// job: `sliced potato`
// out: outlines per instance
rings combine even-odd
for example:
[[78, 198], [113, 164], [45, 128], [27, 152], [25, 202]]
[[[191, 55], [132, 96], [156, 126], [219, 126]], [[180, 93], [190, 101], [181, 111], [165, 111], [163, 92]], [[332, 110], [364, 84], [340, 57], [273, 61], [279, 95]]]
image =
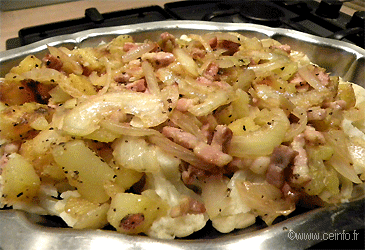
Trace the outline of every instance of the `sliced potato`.
[[96, 203], [93, 203], [84, 199], [80, 197], [70, 197], [67, 201], [64, 209], [66, 213], [75, 218], [76, 218], [76, 222], [73, 226], [73, 228], [80, 229], [96, 229], [101, 228], [107, 224], [107, 220], [106, 216], [110, 205], [106, 203], [100, 205]]
[[166, 214], [167, 209], [167, 205], [160, 199], [152, 199], [144, 195], [141, 195], [129, 193], [118, 193], [112, 200], [107, 216], [109, 223], [119, 232], [130, 234], [137, 234], [142, 232], [146, 232], [148, 229], [157, 218], [162, 216]]
[[58, 164], [62, 167], [71, 185], [77, 188], [79, 193], [86, 199], [92, 202], [101, 203], [106, 202], [109, 198], [104, 188], [104, 184], [108, 181], [112, 181], [115, 174], [109, 165], [102, 159], [95, 154], [92, 150], [88, 148], [82, 140], [75, 140], [56, 146], [53, 150], [53, 155], [56, 162]]
[[5, 166], [3, 170], [2, 176], [3, 180], [3, 197], [6, 204], [10, 205], [15, 203], [18, 201], [27, 201], [31, 200], [35, 196], [36, 196], [40, 187], [40, 179], [36, 173], [33, 167], [25, 158], [20, 155], [16, 153], [13, 153], [8, 156], [8, 161]]
[[28, 56], [20, 62], [18, 66], [12, 68], [10, 72], [12, 73], [19, 74], [19, 75], [25, 72], [27, 72], [33, 69], [41, 66], [41, 60], [37, 58], [33, 55], [30, 55]]

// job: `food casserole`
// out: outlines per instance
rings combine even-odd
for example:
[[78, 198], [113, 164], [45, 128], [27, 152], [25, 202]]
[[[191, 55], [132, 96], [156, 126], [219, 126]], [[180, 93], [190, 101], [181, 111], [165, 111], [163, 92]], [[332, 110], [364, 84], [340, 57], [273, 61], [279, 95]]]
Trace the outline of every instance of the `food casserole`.
[[[167, 31], [177, 36], [190, 33], [201, 33], [213, 31], [235, 31], [249, 37], [266, 38], [270, 37], [284, 44], [289, 44], [293, 49], [307, 54], [311, 61], [325, 68], [335, 75], [342, 76], [345, 80], [353, 82], [364, 87], [364, 50], [352, 45], [332, 40], [319, 38], [298, 32], [281, 29], [273, 29], [257, 25], [212, 23], [184, 21], [169, 21], [109, 28], [83, 32], [71, 35], [54, 38], [0, 54], [2, 67], [1, 74], [5, 74], [23, 58], [29, 54], [44, 55], [47, 45], [54, 46], [62, 45], [71, 49], [75, 46], [80, 47], [94, 46], [102, 42], [107, 42], [118, 35], [123, 34], [131, 34], [136, 40], [153, 39], [163, 32]], [[31, 249], [30, 242], [25, 239], [30, 235], [39, 236], [41, 241], [50, 240], [54, 242], [58, 236], [63, 248], [68, 244], [68, 249], [76, 248], [91, 249], [96, 246], [95, 241], [107, 244], [109, 240], [117, 245], [132, 246], [143, 249], [149, 244], [167, 244], [171, 247], [191, 249], [206, 247], [211, 249], [213, 243], [218, 250], [224, 247], [231, 248], [235, 245], [253, 244], [261, 248], [272, 247], [275, 243], [283, 247], [281, 240], [290, 244], [297, 244], [305, 249], [317, 240], [299, 241], [288, 241], [288, 230], [298, 231], [306, 229], [295, 228], [306, 224], [309, 229], [312, 218], [327, 218], [326, 213], [330, 211], [331, 224], [328, 228], [324, 228], [323, 232], [343, 229], [350, 230], [357, 229], [361, 223], [361, 205], [363, 208], [363, 198], [351, 203], [344, 204], [337, 208], [325, 208], [312, 211], [306, 214], [297, 216], [292, 219], [268, 228], [252, 232], [247, 232], [253, 229], [242, 230], [223, 237], [209, 235], [204, 238], [217, 237], [217, 239], [204, 240], [200, 239], [192, 241], [188, 240], [181, 240], [170, 242], [149, 239], [142, 237], [118, 236], [113, 233], [105, 232], [70, 231], [66, 229], [37, 228], [34, 224], [45, 224], [37, 216], [23, 217], [17, 212], [2, 212], [4, 221], [1, 225], [5, 225], [10, 222], [23, 224], [27, 217], [33, 224], [28, 224], [21, 230], [13, 229], [19, 232], [26, 232], [21, 242], [14, 239], [15, 234], [1, 234], [4, 239], [1, 246], [6, 249], [18, 241], [20, 245], [14, 248], [24, 248]], [[338, 225], [339, 215], [345, 215], [344, 211], [353, 210], [360, 211], [359, 216], [355, 216], [353, 225]], [[339, 228], [332, 228], [333, 224], [337, 226], [344, 226]], [[81, 236], [85, 241], [78, 241]], [[65, 237], [67, 234], [70, 238]], [[98, 236], [99, 232], [102, 236]]]

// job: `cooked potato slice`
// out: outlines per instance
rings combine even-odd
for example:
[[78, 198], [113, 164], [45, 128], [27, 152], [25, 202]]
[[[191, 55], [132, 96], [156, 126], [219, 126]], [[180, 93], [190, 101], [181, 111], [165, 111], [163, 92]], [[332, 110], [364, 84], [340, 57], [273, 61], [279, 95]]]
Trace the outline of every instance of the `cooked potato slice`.
[[72, 217], [76, 219], [76, 223], [71, 227], [79, 229], [94, 229], [101, 228], [107, 224], [107, 220], [106, 216], [110, 205], [107, 203], [101, 204], [93, 203], [80, 197], [70, 197], [67, 202], [64, 208], [65, 212]]
[[101, 203], [106, 201], [110, 198], [105, 191], [104, 184], [108, 181], [112, 181], [115, 174], [111, 168], [104, 160], [99, 157], [80, 140], [75, 140], [56, 146], [53, 150], [53, 155], [56, 163], [62, 167], [71, 185], [77, 188], [79, 193], [86, 199], [92, 202]]
[[33, 167], [25, 158], [20, 155], [16, 153], [13, 153], [8, 156], [8, 161], [3, 169], [2, 178], [3, 176], [3, 197], [6, 204], [10, 205], [15, 203], [18, 201], [28, 201], [32, 199], [37, 193], [39, 189], [40, 185], [40, 179], [36, 173]]
[[107, 216], [109, 223], [119, 232], [130, 234], [137, 234], [146, 231], [158, 217], [165, 215], [167, 210], [167, 205], [160, 199], [152, 199], [144, 195], [140, 195], [129, 193], [118, 193], [112, 200]]
[[21, 74], [25, 72], [27, 72], [33, 69], [41, 66], [41, 60], [37, 58], [33, 55], [30, 55], [28, 56], [20, 62], [18, 66], [12, 68], [10, 72], [13, 73], [17, 74]]

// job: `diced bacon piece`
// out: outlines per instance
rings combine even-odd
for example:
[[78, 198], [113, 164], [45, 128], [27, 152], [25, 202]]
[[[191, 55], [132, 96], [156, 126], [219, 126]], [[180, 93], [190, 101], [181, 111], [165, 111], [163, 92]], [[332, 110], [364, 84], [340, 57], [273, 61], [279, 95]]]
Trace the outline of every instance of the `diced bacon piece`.
[[131, 77], [128, 73], [122, 73], [120, 74], [119, 74], [114, 77], [114, 81], [118, 82], [119, 83], [127, 83]]
[[222, 167], [228, 164], [233, 159], [231, 155], [226, 154], [219, 150], [213, 147], [212, 146], [202, 142], [199, 142], [197, 146], [193, 148], [194, 153], [200, 158], [209, 163], [213, 164], [217, 166]]
[[143, 55], [142, 56], [142, 60], [148, 60], [152, 63], [158, 67], [163, 67], [168, 65], [175, 61], [175, 57], [172, 53], [166, 52], [155, 52], [151, 53], [146, 53]]
[[62, 69], [63, 65], [63, 63], [60, 58], [50, 54], [47, 54], [42, 60], [46, 66], [47, 68], [51, 68], [56, 70], [59, 71]]
[[206, 53], [207, 52], [203, 49], [195, 48], [194, 47], [190, 53], [190, 55], [191, 55], [193, 59], [201, 59], [205, 57]]
[[13, 143], [9, 143], [5, 145], [4, 149], [4, 153], [9, 154], [14, 153], [18, 151], [20, 147], [20, 142], [11, 142]]
[[348, 103], [344, 100], [336, 100], [336, 101], [324, 103], [323, 107], [328, 108], [330, 108], [338, 110], [344, 110], [346, 108], [347, 104]]
[[288, 146], [281, 145], [277, 147], [276, 147], [273, 152], [270, 158], [270, 164], [267, 170], [266, 176], [266, 180], [271, 184], [279, 188], [281, 188], [284, 184], [285, 179], [284, 172], [285, 168], [288, 167], [294, 158], [296, 154], [296, 152]]
[[292, 143], [291, 144], [292, 149], [299, 153], [294, 157], [294, 164], [291, 179], [290, 178], [291, 183], [295, 184], [296, 185], [301, 185], [311, 180], [311, 178], [309, 175], [309, 171], [307, 153], [304, 147], [306, 143], [304, 133], [300, 134], [294, 138]]
[[171, 51], [176, 45], [175, 37], [171, 34], [167, 32], [165, 32], [160, 35], [161, 42], [160, 40], [160, 46], [163, 51]]
[[177, 103], [176, 108], [178, 111], [182, 111], [182, 112], [186, 111], [195, 104], [196, 101], [192, 99], [185, 98], [182, 98], [178, 99]]
[[211, 86], [213, 85], [213, 81], [203, 76], [201, 76], [196, 79], [199, 84], [206, 86]]
[[145, 91], [147, 87], [146, 88], [146, 83], [145, 79], [140, 79], [138, 80], [137, 80], [131, 83], [128, 83], [126, 86], [126, 88], [136, 92], [143, 92]]
[[206, 70], [203, 72], [203, 76], [208, 79], [213, 80], [217, 76], [219, 69], [218, 65], [214, 62], [213, 62], [211, 63], [210, 63]]
[[227, 53], [226, 51], [225, 54], [232, 55], [238, 51], [240, 46], [240, 44], [238, 43], [233, 42], [233, 41], [224, 40], [222, 41], [218, 44], [218, 47], [221, 47], [227, 49]]
[[203, 76], [201, 76], [196, 79], [198, 83], [199, 83], [205, 86], [216, 86], [222, 89], [226, 89], [230, 87], [231, 86], [227, 83], [223, 81], [213, 81]]
[[128, 51], [136, 49], [139, 45], [134, 43], [128, 42], [126, 42], [123, 47], [123, 51], [128, 52]]
[[173, 218], [174, 218], [188, 214], [197, 214], [204, 213], [206, 210], [204, 204], [190, 197], [184, 197], [180, 203], [180, 204], [172, 208], [170, 212], [170, 216]]
[[200, 177], [204, 177], [207, 176], [207, 172], [199, 168], [189, 165], [187, 169], [182, 171], [181, 176], [183, 182], [187, 185], [193, 185]]
[[232, 138], [233, 134], [233, 133], [227, 126], [223, 125], [220, 125], [216, 126], [214, 134], [212, 139], [211, 146], [217, 148], [223, 152], [227, 152], [227, 148]]
[[214, 49], [216, 48], [218, 44], [218, 40], [217, 37], [213, 37], [215, 38], [211, 38], [208, 42], [211, 48]]
[[304, 92], [308, 90], [310, 86], [297, 72], [289, 82], [295, 85], [297, 90], [300, 92]]
[[131, 231], [138, 227], [139, 226], [144, 223], [145, 219], [144, 215], [142, 213], [139, 213], [135, 214], [130, 214], [124, 217], [121, 221], [119, 225], [119, 227], [126, 231]]
[[191, 149], [196, 147], [198, 144], [198, 140], [195, 136], [190, 133], [184, 131], [178, 128], [165, 126], [162, 131], [162, 132], [166, 137], [171, 138], [177, 143], [183, 146], [183, 147]]
[[193, 135], [178, 128], [170, 127], [165, 126], [162, 132], [165, 136], [172, 139], [177, 143], [189, 149], [192, 149], [196, 156], [197, 156], [206, 162], [222, 167], [228, 164], [233, 158], [229, 155], [224, 153], [220, 150], [212, 146], [200, 141]]
[[279, 49], [287, 53], [288, 54], [290, 54], [291, 50], [291, 49], [290, 45], [286, 44], [282, 44], [284, 45], [274, 46], [270, 47], [274, 49]]
[[5, 153], [0, 159], [0, 175], [1, 175], [3, 170], [6, 165], [6, 164], [8, 161], [7, 155], [9, 154]]
[[320, 108], [316, 109], [309, 109], [307, 112], [307, 117], [309, 121], [317, 121], [324, 120], [327, 116], [327, 110], [325, 109]]
[[324, 144], [325, 143], [325, 139], [322, 133], [318, 131], [315, 130], [315, 128], [309, 126], [308, 125], [304, 131], [304, 136], [306, 140], [312, 143], [320, 144]]
[[325, 70], [319, 67], [314, 67], [314, 72], [315, 74], [323, 85], [326, 86], [329, 84], [330, 80], [329, 74], [325, 72]]
[[284, 196], [285, 200], [291, 203], [295, 203], [300, 199], [301, 195], [301, 193], [292, 187], [291, 187], [286, 181], [281, 189], [281, 190]]

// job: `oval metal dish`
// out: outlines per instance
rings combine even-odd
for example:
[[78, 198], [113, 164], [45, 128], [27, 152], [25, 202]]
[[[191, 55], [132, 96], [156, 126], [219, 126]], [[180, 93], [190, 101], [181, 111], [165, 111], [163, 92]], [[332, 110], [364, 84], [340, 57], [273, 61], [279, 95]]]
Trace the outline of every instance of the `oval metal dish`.
[[[360, 195], [353, 201], [335, 206], [320, 208], [300, 214], [269, 227], [254, 226], [246, 229], [238, 230], [226, 235], [210, 235], [208, 231], [201, 238], [195, 239], [160, 240], [142, 236], [129, 236], [106, 230], [78, 230], [57, 227], [58, 223], [50, 223], [49, 218], [14, 210], [0, 210], [0, 250], [13, 250], [25, 249], [29, 250], [58, 249], [81, 249], [86, 250], [107, 248], [111, 249], [187, 249], [191, 250], [210, 249], [306, 249], [323, 240], [319, 237], [309, 237], [305, 240], [290, 239], [289, 233], [315, 233], [319, 235], [357, 230], [364, 228], [365, 198], [362, 185]], [[335, 40], [318, 37], [300, 32], [286, 29], [274, 28], [252, 24], [238, 24], [195, 21], [163, 21], [89, 30], [69, 35], [54, 37], [12, 50], [0, 52], [0, 77], [4, 76], [11, 68], [19, 63], [26, 55], [33, 54], [40, 57], [46, 54], [47, 45], [56, 46], [64, 46], [69, 48], [95, 46], [102, 42], [108, 42], [117, 36], [123, 34], [131, 34], [138, 42], [148, 38], [154, 40], [158, 38], [161, 33], [167, 31], [177, 36], [190, 33], [202, 34], [207, 32], [222, 31], [229, 31], [238, 32], [249, 37], [266, 38], [270, 37], [282, 43], [290, 45], [293, 50], [301, 51], [308, 55], [311, 61], [325, 68], [329, 72], [361, 86], [365, 88], [365, 50], [355, 45]]]

